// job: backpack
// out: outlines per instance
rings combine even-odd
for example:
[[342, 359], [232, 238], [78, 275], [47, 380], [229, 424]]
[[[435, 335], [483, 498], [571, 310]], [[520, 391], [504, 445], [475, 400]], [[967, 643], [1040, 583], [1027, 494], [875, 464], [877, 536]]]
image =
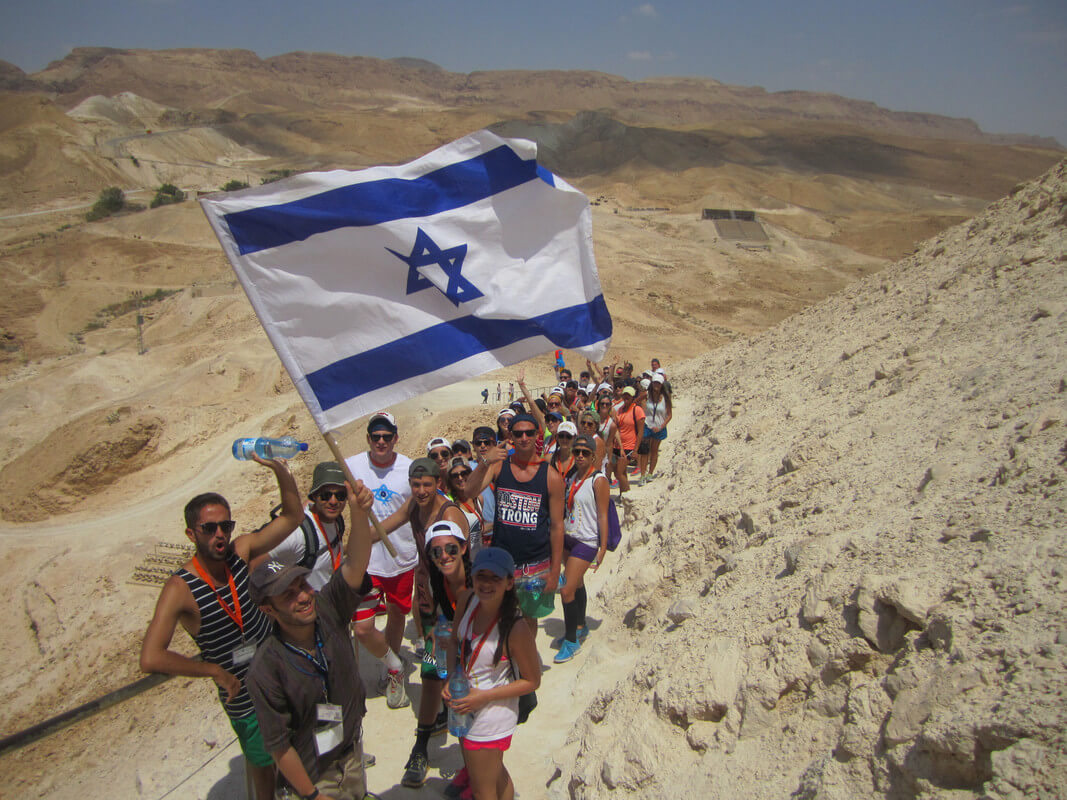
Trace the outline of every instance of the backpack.
[[612, 552], [616, 550], [621, 541], [621, 526], [619, 517], [614, 498], [609, 496], [608, 513], [608, 526], [607, 549]]
[[[318, 555], [321, 549], [321, 541], [313, 521], [305, 513], [299, 527], [304, 536], [305, 553], [295, 565], [310, 569], [314, 567]], [[343, 538], [345, 527], [343, 515], [337, 518], [338, 533], [339, 539]], [[276, 518], [282, 507], [280, 504], [270, 510], [271, 519]]]

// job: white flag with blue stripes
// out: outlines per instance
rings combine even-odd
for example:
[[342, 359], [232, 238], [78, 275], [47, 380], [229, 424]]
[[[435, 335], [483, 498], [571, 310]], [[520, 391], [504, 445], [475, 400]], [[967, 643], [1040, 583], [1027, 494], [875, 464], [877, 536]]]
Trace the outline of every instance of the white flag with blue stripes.
[[480, 131], [444, 146], [406, 165], [302, 174], [276, 183], [199, 201], [269, 337], [321, 431], [331, 430], [373, 411], [433, 389], [562, 347], [599, 361], [606, 351], [613, 330], [593, 256], [591, 211], [586, 196], [536, 163], [536, 144]]

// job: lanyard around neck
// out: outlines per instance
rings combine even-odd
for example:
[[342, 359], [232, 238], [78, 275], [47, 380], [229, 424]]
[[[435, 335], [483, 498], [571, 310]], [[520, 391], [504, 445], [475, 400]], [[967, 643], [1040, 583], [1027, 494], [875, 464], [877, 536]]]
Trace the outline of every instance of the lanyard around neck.
[[194, 556], [193, 561], [193, 566], [200, 578], [212, 589], [219, 604], [223, 610], [238, 627], [243, 636], [244, 631], [242, 611], [233, 575], [228, 566], [225, 567], [227, 580], [230, 591], [233, 607], [226, 603], [212, 579], [200, 562], [199, 556]]

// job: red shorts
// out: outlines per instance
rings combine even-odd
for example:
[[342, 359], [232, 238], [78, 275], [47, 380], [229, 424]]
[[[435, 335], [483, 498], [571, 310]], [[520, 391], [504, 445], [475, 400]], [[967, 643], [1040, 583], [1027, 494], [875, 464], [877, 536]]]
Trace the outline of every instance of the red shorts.
[[508, 751], [512, 738], [510, 735], [504, 738], [485, 742], [477, 741], [472, 741], [465, 738], [461, 740], [462, 749], [470, 751], [483, 750], [495, 749], [493, 750]]
[[414, 569], [392, 577], [382, 577], [371, 575], [373, 590], [364, 596], [352, 618], [356, 622], [361, 622], [386, 613], [387, 606], [398, 608], [406, 615], [411, 611], [412, 605], [414, 578]]

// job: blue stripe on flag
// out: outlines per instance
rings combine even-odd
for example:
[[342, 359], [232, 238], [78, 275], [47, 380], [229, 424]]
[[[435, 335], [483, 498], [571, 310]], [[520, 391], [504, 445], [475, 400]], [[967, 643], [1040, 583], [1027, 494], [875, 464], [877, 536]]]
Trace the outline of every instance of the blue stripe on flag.
[[234, 212], [224, 217], [241, 255], [304, 240], [313, 235], [344, 227], [371, 226], [402, 218], [427, 216], [471, 204], [544, 175], [535, 160], [523, 160], [509, 146], [503, 145], [469, 160], [449, 165], [414, 179], [391, 178], [344, 186], [291, 202]]
[[309, 385], [324, 411], [364, 394], [425, 373], [434, 371], [484, 351], [492, 351], [535, 336], [545, 336], [557, 347], [571, 349], [582, 347], [607, 339], [612, 334], [612, 323], [603, 295], [598, 295], [594, 300], [527, 319], [485, 319], [469, 316], [436, 325], [389, 343], [335, 362], [307, 375]]

